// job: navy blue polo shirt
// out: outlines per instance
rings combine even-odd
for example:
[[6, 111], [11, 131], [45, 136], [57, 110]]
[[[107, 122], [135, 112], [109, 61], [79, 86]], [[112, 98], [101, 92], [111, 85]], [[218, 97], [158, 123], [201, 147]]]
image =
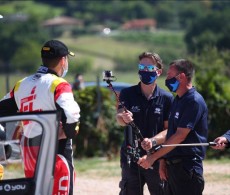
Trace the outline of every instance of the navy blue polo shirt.
[[[208, 134], [208, 124], [207, 120], [208, 114], [208, 110], [205, 102], [202, 96], [198, 93], [194, 87], [185, 93], [182, 97], [176, 96], [174, 100], [170, 111], [168, 123], [169, 123], [168, 131], [167, 136], [167, 140], [171, 136], [176, 132], [177, 128], [187, 128], [191, 129], [185, 140], [182, 142], [187, 144], [192, 143], [206, 143]], [[202, 160], [204, 159], [206, 151], [206, 147], [202, 146], [187, 146], [185, 147], [177, 147], [167, 154], [166, 157], [168, 159], [176, 159], [181, 158], [184, 162], [184, 167], [190, 170], [194, 169], [198, 173], [202, 174], [203, 172]]]
[[[156, 86], [151, 98], [149, 100], [145, 97], [141, 91], [141, 87], [139, 82], [139, 84], [134, 86], [123, 89], [120, 94], [119, 98], [126, 108], [133, 113], [134, 122], [139, 129], [144, 138], [150, 138], [157, 134], [164, 129], [164, 121], [168, 121], [168, 117], [171, 104], [173, 100], [173, 95], [157, 86]], [[125, 153], [126, 147], [126, 142], [124, 141], [121, 151], [121, 160], [122, 162], [126, 161]], [[147, 154], [140, 146], [141, 151], [141, 155]], [[120, 104], [117, 109], [122, 108]]]
[[229, 130], [222, 136], [224, 137], [228, 140], [229, 144], [228, 142], [228, 147], [230, 147], [230, 130]]

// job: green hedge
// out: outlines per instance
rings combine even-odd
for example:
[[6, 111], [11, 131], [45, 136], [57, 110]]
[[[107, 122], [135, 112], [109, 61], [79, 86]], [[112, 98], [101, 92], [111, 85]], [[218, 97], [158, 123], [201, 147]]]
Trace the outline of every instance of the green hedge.
[[81, 157], [106, 156], [116, 156], [119, 154], [119, 150], [123, 137], [123, 132], [122, 128], [117, 125], [115, 117], [116, 113], [116, 103], [115, 98], [111, 91], [108, 89], [100, 87], [88, 87], [83, 90], [74, 92], [75, 98], [81, 108], [80, 129], [79, 133], [74, 141], [76, 146], [74, 156], [78, 158]]

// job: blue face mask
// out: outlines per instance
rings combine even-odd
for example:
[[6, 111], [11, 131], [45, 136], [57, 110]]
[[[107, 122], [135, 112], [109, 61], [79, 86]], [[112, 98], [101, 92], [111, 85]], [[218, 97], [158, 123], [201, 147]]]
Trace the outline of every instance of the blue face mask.
[[140, 80], [146, 85], [152, 84], [157, 78], [157, 74], [154, 70], [154, 72], [140, 71], [138, 72]]
[[63, 68], [63, 72], [61, 76], [62, 78], [65, 77], [68, 71], [68, 66], [65, 70], [65, 68]]
[[180, 84], [180, 83], [174, 76], [173, 78], [165, 80], [165, 87], [166, 85], [171, 92], [176, 92]]

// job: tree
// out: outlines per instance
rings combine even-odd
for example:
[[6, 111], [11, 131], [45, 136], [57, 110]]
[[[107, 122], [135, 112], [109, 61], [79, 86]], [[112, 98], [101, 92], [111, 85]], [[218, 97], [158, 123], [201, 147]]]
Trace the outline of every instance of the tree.
[[229, 76], [227, 70], [229, 65], [229, 61], [230, 51], [219, 51], [215, 48], [205, 48], [200, 55], [194, 55], [191, 60], [195, 63], [196, 75], [195, 80], [196, 86], [198, 90], [203, 96], [205, 100], [208, 107], [209, 113], [209, 140], [213, 140], [217, 137], [223, 134], [229, 128], [230, 108], [230, 83], [228, 78]]
[[[0, 40], [1, 44], [0, 51], [0, 64], [1, 72], [5, 72], [5, 67], [7, 63], [12, 65], [18, 63], [16, 66], [19, 70], [27, 72], [35, 69], [30, 67], [32, 66], [37, 67], [37, 59], [36, 61], [38, 55], [32, 56], [36, 51], [40, 56], [40, 46], [37, 45], [42, 45], [49, 36], [46, 34], [40, 26], [39, 20], [35, 16], [31, 15], [23, 15], [23, 19], [17, 15], [12, 15], [5, 18], [0, 24]], [[11, 66], [9, 71], [16, 71], [15, 67]], [[22, 62], [27, 62], [21, 68]], [[24, 55], [20, 56], [19, 57], [19, 53]], [[23, 60], [19, 59], [23, 57]]]
[[185, 41], [187, 45], [187, 48], [190, 53], [200, 52], [207, 46], [213, 47], [217, 47], [218, 50], [221, 50], [230, 49], [230, 40], [229, 31], [230, 27], [229, 20], [230, 16], [229, 9], [224, 9], [224, 10], [211, 12], [208, 14], [193, 21], [186, 33], [185, 37]]

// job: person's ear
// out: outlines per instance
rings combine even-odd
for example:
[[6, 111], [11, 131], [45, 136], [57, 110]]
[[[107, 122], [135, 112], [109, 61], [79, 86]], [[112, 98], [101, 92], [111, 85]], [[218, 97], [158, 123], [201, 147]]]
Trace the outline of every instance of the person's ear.
[[61, 65], [64, 66], [66, 62], [66, 57], [62, 57], [61, 60]]
[[187, 78], [186, 77], [185, 73], [180, 73], [178, 78], [179, 80], [183, 79]]
[[159, 69], [157, 70], [156, 71], [158, 78], [162, 73], [162, 69]]

